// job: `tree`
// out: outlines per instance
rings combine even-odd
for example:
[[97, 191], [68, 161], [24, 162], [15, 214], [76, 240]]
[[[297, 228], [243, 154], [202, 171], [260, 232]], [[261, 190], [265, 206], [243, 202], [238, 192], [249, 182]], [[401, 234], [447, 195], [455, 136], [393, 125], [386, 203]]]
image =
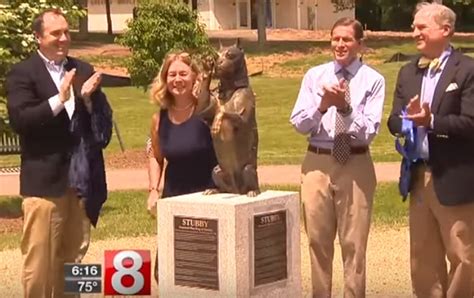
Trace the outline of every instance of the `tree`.
[[[79, 19], [79, 38], [82, 39], [86, 39], [88, 32], [88, 16], [87, 14], [83, 14], [85, 15]], [[87, 0], [78, 0], [77, 2], [79, 6], [79, 7], [86, 8], [87, 6]]]
[[112, 35], [113, 33], [112, 24], [111, 13], [110, 4], [110, 0], [105, 0], [106, 15], [107, 23], [107, 34]]
[[12, 65], [28, 57], [37, 47], [32, 30], [32, 19], [41, 11], [50, 7], [61, 7], [67, 17], [74, 21], [85, 14], [85, 11], [76, 6], [72, 0], [52, 0], [48, 1], [44, 0], [33, 0], [23, 1], [12, 0], [5, 2], [8, 4], [0, 4], [0, 132], [8, 130], [6, 104], [5, 77]]
[[[354, 8], [356, 4], [360, 4], [358, 3], [363, 1], [359, 0], [331, 0], [331, 1], [335, 7], [336, 12], [337, 11], [342, 11], [340, 10], [350, 9]], [[454, 5], [458, 4], [467, 5], [472, 4], [472, 0], [432, 0], [427, 2], [434, 2], [445, 5], [450, 6], [449, 4]], [[379, 0], [377, 4], [379, 6], [387, 6], [388, 3], [392, 1], [387, 1]], [[415, 0], [411, 2], [417, 3], [421, 1], [419, 0]]]
[[331, 0], [334, 6], [336, 11], [346, 10], [347, 9], [351, 9], [355, 7], [356, 1], [357, 0]]
[[132, 54], [125, 62], [133, 84], [136, 86], [146, 89], [156, 75], [166, 54], [171, 51], [176, 50], [186, 50], [192, 53], [198, 58], [202, 56], [210, 55], [214, 55], [214, 50], [210, 44], [203, 25], [199, 21], [197, 13], [180, 1], [176, 0], [160, 1], [154, 1], [151, 0], [139, 2], [135, 18], [129, 21], [128, 28], [122, 35], [117, 38], [117, 42], [129, 48]]
[[260, 47], [263, 47], [266, 41], [266, 26], [265, 7], [266, 1], [264, 0], [258, 0], [258, 5], [257, 3], [258, 10], [257, 15], [258, 19], [257, 23], [258, 43]]
[[[359, 20], [371, 30], [409, 30], [413, 19], [413, 12], [419, 0], [356, 0], [356, 17]], [[472, 29], [472, 24], [470, 28], [469, 28], [472, 18], [471, 16], [474, 11], [474, 4], [469, 0], [433, 0], [430, 2], [437, 2], [447, 6], [454, 10], [457, 15], [457, 20], [456, 27], [462, 29]]]
[[[335, 7], [336, 11], [342, 11], [340, 10], [350, 9], [354, 8], [356, 4], [357, 4], [362, 1], [360, 0], [331, 0], [331, 1]], [[434, 2], [448, 6], [461, 5], [472, 5], [473, 0], [428, 0], [428, 2]], [[393, 1], [390, 1], [389, 1], [380, 0], [376, 1], [378, 6], [389, 6], [392, 4], [388, 4]], [[417, 3], [421, 1], [419, 0], [416, 0], [412, 1], [408, 1], [410, 2]]]

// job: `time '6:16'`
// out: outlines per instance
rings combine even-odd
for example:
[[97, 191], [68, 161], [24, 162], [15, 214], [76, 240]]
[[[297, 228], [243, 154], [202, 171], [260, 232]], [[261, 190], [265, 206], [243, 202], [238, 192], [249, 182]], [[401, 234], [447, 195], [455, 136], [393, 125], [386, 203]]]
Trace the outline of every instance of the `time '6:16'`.
[[94, 265], [92, 266], [81, 266], [77, 265], [72, 267], [72, 275], [75, 276], [82, 276], [80, 275], [89, 276], [97, 276], [98, 274], [98, 267]]

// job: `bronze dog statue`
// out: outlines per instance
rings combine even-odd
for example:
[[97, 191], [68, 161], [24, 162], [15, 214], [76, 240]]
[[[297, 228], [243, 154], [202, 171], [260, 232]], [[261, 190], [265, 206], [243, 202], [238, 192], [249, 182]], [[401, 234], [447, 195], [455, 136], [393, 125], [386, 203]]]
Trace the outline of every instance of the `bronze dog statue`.
[[[218, 189], [205, 190], [205, 194], [221, 192], [244, 194], [253, 197], [260, 193], [257, 171], [258, 134], [255, 110], [255, 97], [249, 83], [244, 53], [237, 43], [233, 46], [220, 49], [215, 68], [216, 74], [219, 81], [217, 91], [213, 94], [201, 92], [210, 105], [206, 110], [212, 110], [214, 114], [211, 131], [218, 164], [213, 171], [213, 179]], [[210, 85], [211, 74], [207, 73], [204, 77], [202, 85], [204, 89]]]

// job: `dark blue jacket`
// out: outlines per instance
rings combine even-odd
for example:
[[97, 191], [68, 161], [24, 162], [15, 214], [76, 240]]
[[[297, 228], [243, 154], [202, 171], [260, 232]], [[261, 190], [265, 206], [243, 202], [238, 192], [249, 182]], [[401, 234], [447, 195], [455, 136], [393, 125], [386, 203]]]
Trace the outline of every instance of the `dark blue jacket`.
[[[403, 201], [405, 201], [411, 189], [412, 183], [412, 166], [414, 162], [418, 159], [418, 155], [416, 145], [416, 131], [411, 120], [402, 119], [401, 126], [401, 133], [395, 141], [395, 146], [397, 151], [402, 155], [402, 159], [400, 171], [399, 184], [399, 191], [403, 198]], [[406, 115], [406, 111], [402, 111], [402, 115]]]
[[86, 212], [93, 225], [96, 226], [102, 205], [107, 200], [107, 189], [103, 155], [102, 151], [108, 144], [110, 140], [112, 132], [112, 111], [104, 95], [99, 88], [91, 95], [92, 101], [92, 109], [91, 113], [88, 112], [83, 101], [77, 101], [76, 110], [72, 118], [70, 127], [71, 133], [74, 138], [74, 144], [69, 171], [69, 186], [77, 189], [79, 195], [85, 202]]

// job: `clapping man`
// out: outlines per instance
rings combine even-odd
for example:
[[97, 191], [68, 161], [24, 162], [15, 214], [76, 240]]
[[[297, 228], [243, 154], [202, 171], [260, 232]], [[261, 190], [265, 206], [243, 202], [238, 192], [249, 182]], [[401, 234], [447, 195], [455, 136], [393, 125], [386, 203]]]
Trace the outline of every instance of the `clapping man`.
[[335, 238], [338, 233], [342, 252], [345, 284], [344, 297], [365, 297], [365, 258], [376, 180], [374, 167], [369, 150], [369, 146], [379, 130], [383, 107], [385, 87], [384, 79], [378, 72], [361, 62], [358, 56], [362, 49], [363, 29], [361, 23], [351, 18], [342, 18], [335, 23], [331, 31], [331, 47], [334, 57], [333, 61], [311, 68], [304, 76], [301, 87], [290, 121], [298, 132], [309, 136], [309, 145], [302, 167], [301, 193], [305, 223], [310, 249], [313, 297], [332, 297], [332, 270]]
[[20, 193], [23, 197], [24, 224], [21, 245], [23, 260], [22, 280], [25, 297], [64, 297], [64, 262], [80, 262], [88, 247], [90, 223], [95, 225], [100, 207], [106, 197], [106, 188], [102, 149], [108, 144], [111, 134], [111, 110], [104, 95], [100, 89], [100, 74], [93, 72], [92, 66], [74, 58], [67, 56], [70, 44], [69, 26], [62, 12], [57, 9], [48, 9], [37, 16], [33, 22], [33, 30], [39, 46], [38, 51], [29, 58], [13, 66], [7, 77], [7, 107], [12, 128], [19, 134], [22, 151], [21, 156]]
[[[474, 60], [453, 49], [450, 42], [455, 30], [456, 15], [451, 9], [441, 4], [422, 2], [416, 8], [413, 24], [413, 37], [420, 55], [414, 60], [401, 68], [398, 75], [392, 110], [388, 122], [388, 126], [392, 134], [398, 136], [402, 135], [402, 121], [411, 121], [415, 138], [417, 158], [411, 166], [409, 215], [411, 275], [414, 294], [418, 297], [472, 297], [474, 293], [472, 289], [474, 253], [474, 106]], [[446, 257], [450, 264], [448, 273]]]

